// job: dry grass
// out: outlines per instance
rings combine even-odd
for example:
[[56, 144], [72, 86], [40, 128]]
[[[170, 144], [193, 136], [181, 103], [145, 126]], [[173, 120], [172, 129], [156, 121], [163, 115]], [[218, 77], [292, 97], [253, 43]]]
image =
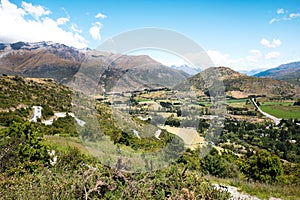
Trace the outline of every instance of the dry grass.
[[162, 126], [161, 128], [166, 130], [171, 133], [176, 135], [181, 138], [184, 142], [185, 146], [193, 150], [202, 145], [203, 143], [204, 145], [204, 138], [200, 136], [196, 130], [191, 128], [180, 128], [168, 126]]

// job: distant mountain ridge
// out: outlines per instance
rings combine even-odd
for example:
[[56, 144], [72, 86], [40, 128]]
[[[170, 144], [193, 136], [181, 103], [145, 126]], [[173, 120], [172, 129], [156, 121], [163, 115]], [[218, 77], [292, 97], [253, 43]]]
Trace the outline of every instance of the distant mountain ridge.
[[252, 76], [263, 71], [265, 71], [265, 68], [257, 68], [259, 69], [245, 70], [236, 70], [239, 72], [243, 74], [245, 74], [249, 76]]
[[187, 65], [182, 65], [178, 66], [174, 65], [169, 66], [174, 69], [181, 70], [187, 73], [192, 76], [193, 75], [194, 75], [200, 72], [202, 70], [199, 68], [194, 68]]
[[278, 80], [283, 80], [291, 83], [300, 86], [300, 62], [291, 62], [293, 63], [284, 64], [274, 68], [258, 73], [253, 76], [257, 77], [266, 77]]

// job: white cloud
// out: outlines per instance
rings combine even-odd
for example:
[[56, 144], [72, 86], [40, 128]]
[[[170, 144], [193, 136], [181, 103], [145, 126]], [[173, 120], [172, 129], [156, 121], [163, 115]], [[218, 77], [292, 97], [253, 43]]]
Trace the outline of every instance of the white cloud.
[[[80, 48], [87, 47], [87, 42], [82, 36], [77, 33], [71, 31], [67, 31], [63, 29], [59, 26], [66, 23], [68, 18], [53, 19], [47, 16], [52, 12], [41, 6], [35, 6], [30, 3], [22, 2], [22, 7], [19, 7], [8, 0], [1, 0], [0, 5], [0, 27], [5, 27], [0, 30], [0, 42], [12, 42], [23, 41], [28, 42], [51, 41], [61, 43], [72, 46]], [[34, 19], [26, 19], [26, 16], [32, 16]]]
[[273, 41], [271, 42], [268, 40], [264, 38], [260, 40], [260, 42], [262, 46], [269, 48], [275, 48], [281, 45], [281, 40], [277, 39], [273, 39]]
[[250, 50], [250, 55], [246, 56], [246, 60], [250, 61], [251, 62], [256, 63], [260, 61], [262, 57], [262, 54], [260, 50], [252, 49], [254, 50]]
[[270, 60], [271, 59], [275, 59], [279, 57], [280, 57], [281, 53], [280, 55], [280, 52], [270, 52], [265, 55], [265, 59]]
[[107, 16], [101, 13], [99, 13], [94, 17], [97, 18], [102, 18], [103, 19], [107, 18]]
[[277, 18], [272, 18], [269, 22], [269, 24], [274, 24], [272, 23], [277, 22], [281, 20]]
[[250, 53], [255, 54], [261, 54], [260, 50], [253, 49], [249, 51]]
[[223, 53], [219, 51], [211, 50], [207, 51], [208, 54], [215, 64], [215, 66], [226, 66], [231, 68], [237, 71], [250, 71], [254, 69], [269, 68], [276, 67], [280, 65], [281, 64], [290, 62], [285, 58], [281, 57], [281, 53], [277, 51], [269, 52], [265, 53], [257, 49], [253, 49], [249, 51], [248, 55], [238, 58], [232, 58], [229, 54]]
[[229, 63], [229, 54], [224, 54], [218, 51], [212, 50], [208, 50], [207, 53], [212, 60], [216, 66], [222, 66], [227, 64], [225, 63]]
[[274, 22], [285, 21], [290, 21], [297, 18], [300, 18], [300, 13], [293, 13], [287, 14], [290, 13], [282, 8], [279, 9], [278, 8], [276, 12], [279, 16], [280, 14], [280, 17], [274, 18], [272, 18], [269, 22], [269, 24], [273, 24]]
[[300, 17], [300, 13], [292, 13], [290, 14], [289, 15], [289, 16], [291, 19], [298, 18]]
[[238, 63], [244, 59], [240, 58], [235, 59], [231, 58], [229, 54], [225, 54], [219, 51], [212, 50], [208, 50], [207, 53], [208, 55], [212, 60], [216, 67], [217, 66], [227, 66], [229, 67], [233, 65], [234, 64]]
[[286, 11], [282, 8], [278, 9], [277, 10], [277, 14], [284, 14], [285, 12]]
[[71, 27], [72, 31], [76, 32], [77, 33], [82, 33], [82, 30], [78, 28], [76, 24], [72, 24]]
[[42, 16], [48, 15], [52, 12], [51, 11], [46, 9], [42, 6], [41, 5], [35, 6], [32, 5], [32, 3], [22, 2], [22, 6], [25, 12], [29, 13], [33, 17], [37, 20]]
[[97, 22], [90, 28], [89, 32], [93, 39], [97, 40], [101, 40], [101, 36], [100, 33], [102, 26], [103, 25], [99, 22]]
[[71, 20], [68, 18], [60, 17], [62, 18], [59, 18], [56, 20], [58, 25], [64, 25]]

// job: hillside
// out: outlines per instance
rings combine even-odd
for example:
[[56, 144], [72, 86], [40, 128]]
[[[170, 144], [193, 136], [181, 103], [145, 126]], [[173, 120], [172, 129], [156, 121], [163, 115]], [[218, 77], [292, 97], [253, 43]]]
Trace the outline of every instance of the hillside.
[[0, 44], [0, 72], [5, 74], [39, 78], [51, 78], [61, 83], [67, 83], [74, 86], [79, 85], [87, 89], [96, 88], [100, 82], [103, 91], [115, 90], [130, 90], [153, 87], [170, 87], [181, 81], [186, 79], [189, 75], [185, 72], [167, 67], [147, 56], [135, 56], [119, 55], [87, 49], [78, 49], [64, 45], [50, 42], [27, 43], [21, 42], [10, 44]]
[[299, 88], [288, 83], [283, 81], [275, 80], [268, 78], [258, 78], [245, 75], [237, 72], [227, 67], [219, 67], [215, 68], [209, 68], [192, 77], [188, 79], [187, 83], [197, 90], [203, 91], [207, 91], [213, 84], [212, 80], [222, 80], [226, 91], [226, 95], [231, 96], [235, 98], [242, 98], [247, 97], [250, 95], [265, 95], [270, 97], [275, 96], [293, 96], [299, 93]]
[[56, 83], [53, 79], [24, 78], [17, 76], [0, 76], [0, 110], [3, 111], [10, 110], [14, 110], [22, 107], [26, 108], [35, 105], [41, 105], [45, 107], [47, 106], [52, 110], [58, 111], [62, 111], [71, 110], [71, 100], [72, 94], [71, 90], [64, 86]]
[[274, 68], [258, 73], [253, 76], [257, 77], [266, 77], [278, 80], [283, 80], [299, 86], [300, 86], [300, 62], [291, 62], [293, 63], [284, 64]]

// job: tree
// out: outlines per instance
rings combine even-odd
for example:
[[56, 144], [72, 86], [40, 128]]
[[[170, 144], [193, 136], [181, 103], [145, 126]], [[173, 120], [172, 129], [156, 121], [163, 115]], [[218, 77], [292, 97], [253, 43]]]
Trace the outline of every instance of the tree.
[[271, 155], [268, 151], [264, 150], [260, 150], [255, 153], [255, 154], [248, 158], [244, 164], [241, 168], [241, 171], [249, 178], [260, 181], [270, 183], [278, 181], [279, 176], [283, 174], [283, 168], [280, 160], [278, 156], [274, 155]]
[[176, 136], [175, 137], [171, 139], [173, 140], [168, 141], [168, 143], [166, 147], [163, 150], [164, 157], [165, 161], [173, 161], [180, 157], [184, 151], [184, 143], [182, 139]]
[[236, 165], [234, 162], [233, 154], [231, 154], [227, 152], [225, 152], [221, 155], [219, 154], [217, 149], [213, 148], [208, 155], [207, 155], [201, 160], [201, 164], [204, 173], [208, 173], [214, 176], [225, 178], [226, 177], [230, 178], [237, 177], [239, 173]]

